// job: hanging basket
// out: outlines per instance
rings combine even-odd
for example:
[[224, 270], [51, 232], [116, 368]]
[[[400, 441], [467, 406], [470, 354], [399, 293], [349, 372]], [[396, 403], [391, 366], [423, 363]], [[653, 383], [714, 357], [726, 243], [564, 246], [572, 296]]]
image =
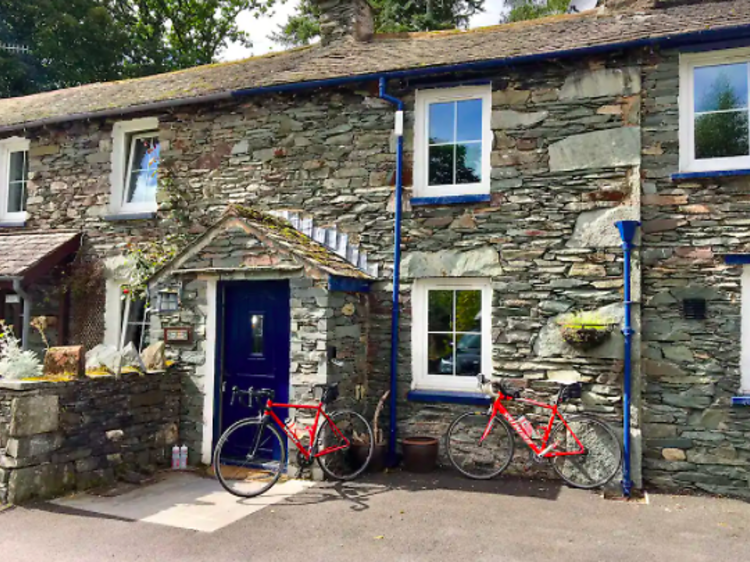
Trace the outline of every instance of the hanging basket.
[[561, 328], [561, 333], [564, 341], [573, 347], [580, 350], [589, 350], [597, 347], [606, 341], [610, 336], [613, 329], [613, 325], [563, 325]]

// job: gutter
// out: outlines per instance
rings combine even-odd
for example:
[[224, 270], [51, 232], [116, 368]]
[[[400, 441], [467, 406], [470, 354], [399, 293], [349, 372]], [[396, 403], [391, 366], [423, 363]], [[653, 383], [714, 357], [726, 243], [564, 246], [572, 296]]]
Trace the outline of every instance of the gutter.
[[716, 41], [746, 40], [750, 32], [750, 24], [733, 26], [716, 30], [709, 29], [682, 34], [678, 33], [659, 37], [634, 40], [527, 55], [440, 66], [425, 67], [402, 70], [380, 72], [334, 78], [242, 89], [219, 93], [142, 104], [124, 108], [102, 110], [36, 120], [12, 125], [0, 126], [0, 134], [19, 130], [63, 123], [70, 121], [120, 116], [187, 105], [224, 101], [236, 98], [259, 94], [278, 93], [344, 85], [375, 80], [417, 77], [424, 77], [437, 74], [480, 70], [538, 62], [551, 59], [572, 58], [621, 50], [645, 47], [663, 47], [672, 48]]
[[388, 445], [388, 465], [394, 467], [398, 465], [396, 452], [397, 436], [397, 390], [398, 356], [400, 318], [400, 305], [399, 301], [400, 289], [401, 233], [403, 181], [404, 117], [404, 101], [386, 94], [387, 82], [386, 77], [379, 77], [379, 97], [384, 100], [396, 106], [395, 123], [394, 131], [397, 138], [396, 161], [394, 239], [394, 249], [392, 295], [391, 349], [390, 366], [390, 433]]
[[22, 339], [22, 349], [27, 351], [29, 342], [30, 317], [31, 313], [31, 306], [32, 302], [30, 296], [23, 288], [21, 284], [23, 279], [22, 277], [10, 276], [12, 277], [0, 277], [0, 282], [9, 281], [12, 283], [13, 291], [20, 296], [23, 301], [23, 310]]

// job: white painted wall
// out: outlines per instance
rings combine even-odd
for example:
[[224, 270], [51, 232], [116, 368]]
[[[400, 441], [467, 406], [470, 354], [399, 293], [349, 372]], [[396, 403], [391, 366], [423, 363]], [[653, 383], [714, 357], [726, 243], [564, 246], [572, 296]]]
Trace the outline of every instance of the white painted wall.
[[212, 443], [214, 427], [215, 397], [215, 384], [216, 376], [215, 369], [217, 322], [217, 279], [207, 280], [207, 304], [202, 311], [205, 315], [206, 321], [206, 329], [205, 338], [202, 344], [205, 348], [205, 363], [197, 369], [197, 374], [202, 375], [203, 383], [203, 430], [202, 439], [201, 462], [209, 466], [212, 461]]

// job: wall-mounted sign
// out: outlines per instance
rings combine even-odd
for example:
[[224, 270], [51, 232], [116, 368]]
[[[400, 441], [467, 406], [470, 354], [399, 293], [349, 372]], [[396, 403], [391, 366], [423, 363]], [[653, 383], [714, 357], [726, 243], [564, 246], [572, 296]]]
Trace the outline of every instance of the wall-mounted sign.
[[188, 327], [168, 327], [164, 329], [164, 342], [170, 344], [184, 344], [192, 342], [192, 328]]
[[20, 296], [16, 294], [9, 294], [5, 296], [5, 303], [8, 304], [20, 304]]

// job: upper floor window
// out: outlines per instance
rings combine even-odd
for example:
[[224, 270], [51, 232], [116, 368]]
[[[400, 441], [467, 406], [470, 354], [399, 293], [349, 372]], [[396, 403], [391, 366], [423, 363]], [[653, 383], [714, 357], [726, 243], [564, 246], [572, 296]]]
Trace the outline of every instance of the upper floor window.
[[737, 50], [681, 55], [680, 111], [680, 169], [685, 172], [721, 171], [750, 168], [750, 49], [735, 49]]
[[414, 195], [418, 197], [435, 197], [480, 194], [488, 194], [490, 190], [490, 158], [492, 147], [491, 114], [491, 86], [484, 86], [418, 91], [416, 96]]
[[160, 159], [160, 144], [158, 136], [158, 118], [145, 118], [116, 123], [113, 130], [112, 179], [112, 198], [111, 205], [113, 213], [154, 212], [157, 206], [156, 197], [158, 182], [158, 167]]
[[0, 221], [7, 223], [17, 223], [22, 224], [26, 219], [26, 209], [28, 174], [28, 160], [29, 140], [15, 137], [0, 142]]

